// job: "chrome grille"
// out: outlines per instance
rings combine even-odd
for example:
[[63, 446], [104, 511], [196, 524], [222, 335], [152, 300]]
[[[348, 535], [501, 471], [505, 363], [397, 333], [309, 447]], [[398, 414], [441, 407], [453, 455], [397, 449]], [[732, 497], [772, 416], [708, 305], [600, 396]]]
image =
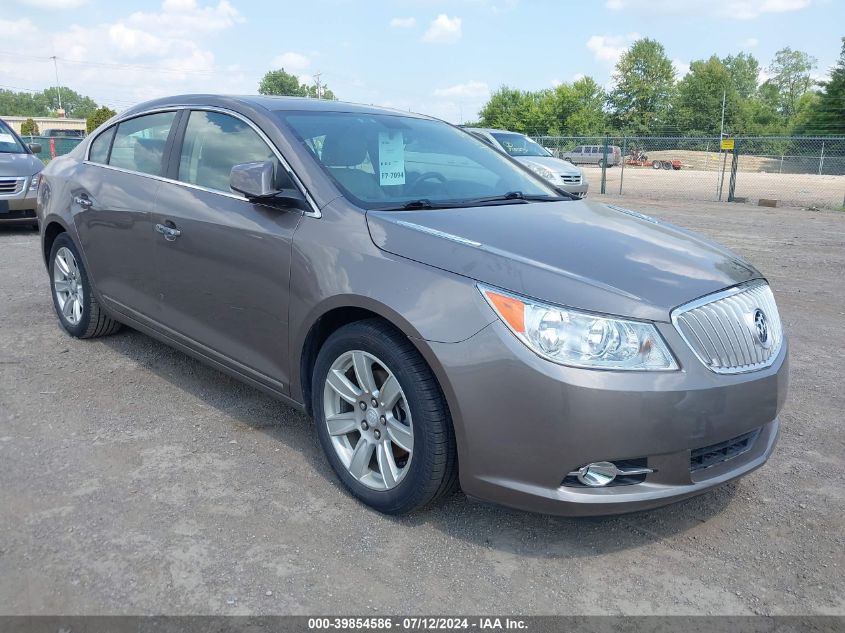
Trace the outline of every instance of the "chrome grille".
[[[741, 285], [692, 302], [673, 311], [672, 322], [698, 358], [713, 372], [725, 374], [753, 371], [771, 365], [777, 356], [783, 341], [782, 325], [774, 298], [767, 282], [758, 280]], [[762, 313], [765, 326], [765, 337], [758, 335], [758, 322]]]
[[580, 185], [582, 181], [581, 175], [576, 176], [564, 175], [562, 173], [561, 178], [563, 183], [573, 185]]
[[15, 194], [20, 193], [23, 189], [26, 178], [0, 178], [0, 194]]

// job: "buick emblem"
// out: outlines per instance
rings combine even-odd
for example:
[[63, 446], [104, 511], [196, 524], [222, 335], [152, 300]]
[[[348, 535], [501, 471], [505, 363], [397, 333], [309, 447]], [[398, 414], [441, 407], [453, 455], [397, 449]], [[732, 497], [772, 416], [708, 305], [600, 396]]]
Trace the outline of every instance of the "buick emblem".
[[755, 310], [753, 317], [753, 333], [755, 334], [757, 341], [762, 347], [767, 348], [771, 347], [771, 342], [769, 336], [768, 324], [766, 314], [759, 308]]

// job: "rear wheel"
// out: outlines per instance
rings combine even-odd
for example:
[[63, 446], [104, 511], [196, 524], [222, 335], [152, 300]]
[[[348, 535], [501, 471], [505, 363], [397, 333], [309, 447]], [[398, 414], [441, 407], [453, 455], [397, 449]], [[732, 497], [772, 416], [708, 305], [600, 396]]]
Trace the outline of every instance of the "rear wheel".
[[661, 168], [661, 162], [659, 161], [654, 161], [652, 164], [652, 168], [656, 170], [662, 169]]
[[52, 295], [55, 310], [62, 326], [69, 335], [79, 338], [92, 338], [117, 332], [120, 328], [120, 323], [110, 318], [102, 309], [93, 294], [91, 284], [80, 255], [75, 245], [67, 233], [61, 233], [54, 241], [51, 249], [49, 270]]
[[331, 335], [319, 352], [314, 371], [313, 409], [320, 442], [334, 471], [354, 496], [381, 512], [392, 514], [407, 513], [426, 505], [455, 488], [457, 479], [457, 460], [454, 434], [448, 409], [438, 383], [423, 359], [407, 338], [382, 321], [371, 319], [344, 326]]

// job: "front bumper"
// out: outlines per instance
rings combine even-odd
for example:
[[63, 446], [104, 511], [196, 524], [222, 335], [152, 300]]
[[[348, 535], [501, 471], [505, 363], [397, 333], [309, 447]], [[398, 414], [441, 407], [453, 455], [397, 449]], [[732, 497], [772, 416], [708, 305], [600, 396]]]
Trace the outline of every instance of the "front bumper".
[[569, 184], [562, 182], [554, 182], [555, 186], [571, 194], [577, 195], [580, 199], [586, 196], [589, 188], [589, 185], [586, 179], [582, 177], [582, 180], [580, 184]]
[[10, 224], [25, 223], [30, 224], [36, 221], [36, 214], [37, 190], [29, 186], [31, 176], [26, 178], [21, 191], [13, 194], [6, 194], [0, 193], [0, 224]]
[[[772, 453], [778, 436], [778, 414], [786, 395], [788, 379], [787, 342], [772, 367], [746, 374], [718, 375], [705, 368], [670, 324], [656, 324], [682, 366], [678, 372], [612, 372], [563, 367], [541, 359], [515, 338], [498, 320], [468, 340], [455, 344], [430, 344], [443, 373], [458, 438], [461, 486], [468, 495], [526, 510], [563, 515], [601, 515], [649, 509], [701, 493], [760, 467]], [[594, 461], [644, 460], [654, 471], [640, 483], [599, 488], [563, 486], [567, 473]], [[691, 451], [735, 438], [755, 430], [759, 432], [747, 451], [702, 470], [691, 471]]]

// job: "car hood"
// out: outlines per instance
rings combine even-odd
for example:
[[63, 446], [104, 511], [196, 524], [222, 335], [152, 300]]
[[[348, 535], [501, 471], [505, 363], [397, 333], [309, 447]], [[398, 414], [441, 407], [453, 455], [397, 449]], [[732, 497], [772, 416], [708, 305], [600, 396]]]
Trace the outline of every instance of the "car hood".
[[524, 164], [531, 162], [538, 164], [550, 170], [555, 173], [569, 175], [579, 175], [581, 172], [579, 168], [571, 163], [551, 156], [523, 156], [515, 159]]
[[0, 152], [0, 177], [13, 177], [30, 176], [42, 170], [44, 165], [38, 158], [31, 154], [24, 154], [4, 153]]
[[761, 276], [755, 268], [724, 247], [685, 230], [632, 211], [592, 201], [553, 202], [420, 211], [368, 211], [367, 219], [373, 242], [383, 250], [510, 291], [552, 303], [604, 313], [657, 321], [668, 321], [672, 309], [691, 300]]

